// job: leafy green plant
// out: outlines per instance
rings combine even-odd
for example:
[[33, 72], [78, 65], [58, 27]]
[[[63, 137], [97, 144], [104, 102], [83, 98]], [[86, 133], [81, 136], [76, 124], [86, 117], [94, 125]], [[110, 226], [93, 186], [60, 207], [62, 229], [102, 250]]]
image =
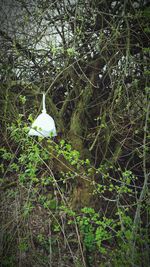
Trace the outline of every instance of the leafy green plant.
[[18, 245], [18, 250], [19, 248], [20, 252], [26, 252], [27, 251], [29, 247], [28, 246], [27, 240], [26, 239], [22, 239]]
[[89, 251], [93, 251], [97, 247], [102, 254], [105, 254], [107, 250], [105, 248], [103, 242], [104, 241], [108, 240], [108, 241], [112, 239], [113, 236], [111, 230], [110, 232], [110, 227], [111, 225], [113, 229], [114, 227], [114, 221], [105, 217], [101, 217], [93, 208], [84, 207], [86, 208], [81, 209], [83, 216], [78, 216], [77, 219], [80, 228], [83, 235], [83, 241], [85, 246]]
[[27, 202], [29, 203], [25, 203], [25, 205], [23, 207], [23, 215], [24, 217], [28, 217], [32, 211], [34, 207], [33, 206], [31, 202]]

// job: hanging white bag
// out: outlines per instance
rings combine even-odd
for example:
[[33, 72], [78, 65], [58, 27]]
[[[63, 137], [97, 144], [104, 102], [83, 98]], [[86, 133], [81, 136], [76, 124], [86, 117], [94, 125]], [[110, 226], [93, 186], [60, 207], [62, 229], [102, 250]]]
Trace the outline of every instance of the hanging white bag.
[[52, 117], [46, 113], [45, 102], [45, 93], [43, 93], [43, 108], [42, 112], [33, 123], [28, 134], [30, 136], [50, 137], [53, 137], [57, 135], [56, 130], [55, 123]]

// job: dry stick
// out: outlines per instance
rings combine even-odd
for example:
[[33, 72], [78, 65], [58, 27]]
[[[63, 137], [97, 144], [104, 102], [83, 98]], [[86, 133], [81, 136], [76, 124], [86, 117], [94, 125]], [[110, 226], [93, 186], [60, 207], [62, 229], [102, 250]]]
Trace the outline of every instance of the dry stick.
[[51, 220], [49, 220], [49, 267], [52, 267], [52, 248], [51, 235], [52, 235], [51, 230]]
[[74, 217], [75, 227], [76, 231], [79, 244], [80, 249], [83, 262], [84, 267], [86, 267], [86, 264], [84, 256], [82, 247], [81, 242], [81, 240], [78, 228], [77, 223], [75, 218]]
[[[132, 259], [133, 261], [135, 250], [135, 240], [138, 229], [138, 228], [140, 221], [140, 216], [142, 204], [142, 202], [145, 196], [147, 190], [148, 182], [148, 178], [150, 174], [150, 173], [147, 173], [146, 166], [146, 142], [147, 134], [148, 122], [150, 111], [150, 101], [147, 106], [147, 111], [145, 121], [144, 131], [143, 148], [143, 163], [144, 179], [144, 183], [141, 192], [140, 196], [137, 203], [137, 208], [135, 214], [133, 226], [133, 239], [131, 244], [132, 252]], [[133, 265], [134, 267], [134, 264]]]

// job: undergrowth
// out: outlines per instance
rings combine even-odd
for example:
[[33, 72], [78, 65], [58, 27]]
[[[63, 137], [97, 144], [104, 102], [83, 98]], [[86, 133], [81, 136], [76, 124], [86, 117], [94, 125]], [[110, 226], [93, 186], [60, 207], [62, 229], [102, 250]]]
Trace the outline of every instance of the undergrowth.
[[[108, 162], [105, 162], [96, 168], [92, 164], [89, 159], [81, 159], [80, 153], [72, 148], [65, 140], [55, 141], [51, 139], [33, 138], [27, 135], [29, 130], [28, 124], [23, 122], [23, 116], [20, 115], [16, 123], [8, 124], [7, 141], [7, 145], [2, 145], [0, 149], [2, 160], [0, 167], [1, 171], [0, 184], [1, 182], [1, 266], [5, 267], [16, 266], [73, 266], [77, 267], [88, 266], [113, 266], [117, 267], [126, 266], [149, 266], [149, 243], [148, 232], [149, 220], [148, 191], [145, 195], [141, 203], [142, 207], [139, 224], [135, 226], [135, 221], [136, 211], [138, 207], [141, 188], [138, 184], [138, 178], [128, 169], [123, 169]], [[77, 193], [76, 187], [80, 187], [79, 179], [87, 182], [93, 190], [89, 192], [90, 203], [86, 206], [73, 206], [72, 204]], [[84, 191], [82, 187], [80, 197], [84, 197]]]

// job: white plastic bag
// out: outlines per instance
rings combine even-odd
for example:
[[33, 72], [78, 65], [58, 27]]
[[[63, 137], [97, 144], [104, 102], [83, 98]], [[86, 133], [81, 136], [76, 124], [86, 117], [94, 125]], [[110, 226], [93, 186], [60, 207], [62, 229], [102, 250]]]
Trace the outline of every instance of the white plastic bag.
[[45, 102], [45, 94], [43, 94], [43, 108], [42, 112], [33, 123], [29, 132], [29, 136], [33, 136], [48, 137], [53, 137], [57, 135], [56, 130], [55, 123], [52, 117], [46, 113]]

